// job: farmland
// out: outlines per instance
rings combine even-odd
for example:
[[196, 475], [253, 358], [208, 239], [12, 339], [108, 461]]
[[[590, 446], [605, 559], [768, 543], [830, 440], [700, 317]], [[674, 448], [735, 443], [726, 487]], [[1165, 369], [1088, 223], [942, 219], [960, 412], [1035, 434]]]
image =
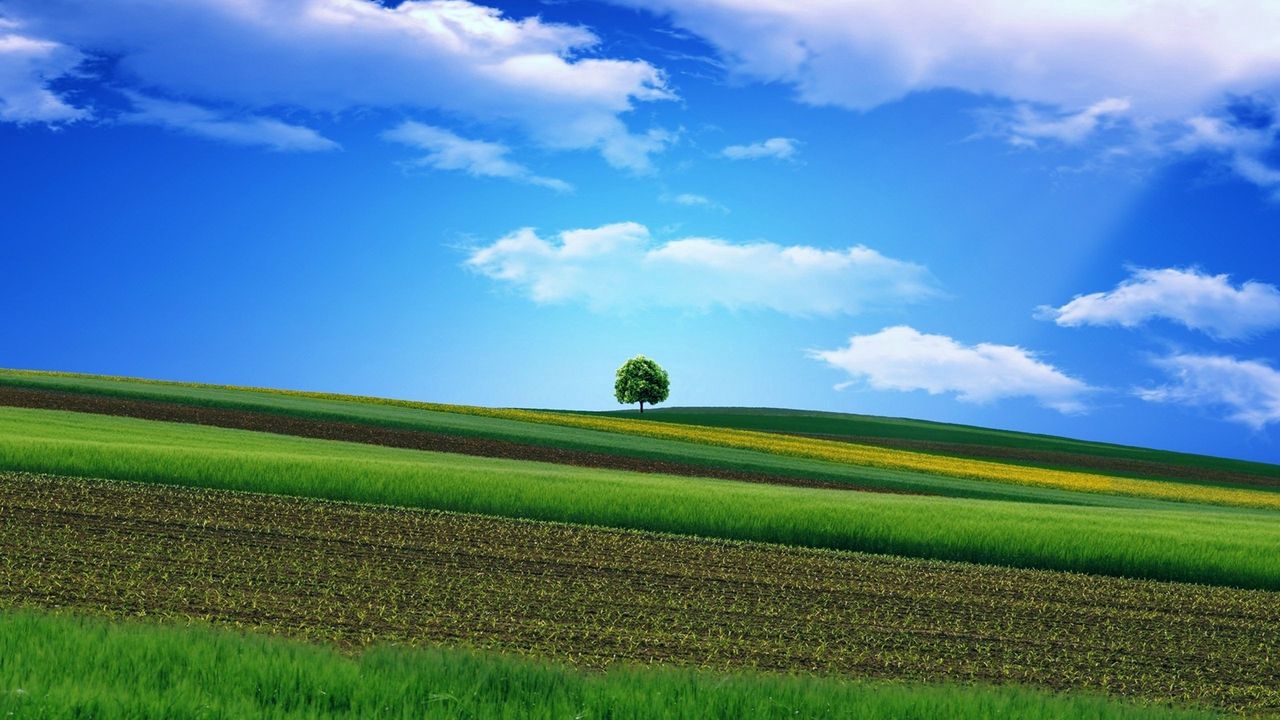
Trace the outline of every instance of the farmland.
[[1280, 709], [1280, 598], [1271, 593], [796, 549], [464, 515], [330, 503], [253, 494], [10, 475], [0, 485], [0, 546], [4, 551], [0, 602], [12, 606], [56, 607], [115, 616], [206, 622], [354, 648], [385, 641], [411, 645], [465, 640], [470, 645], [558, 657], [583, 667], [601, 667], [620, 660], [713, 668], [798, 669], [849, 676], [1024, 684], [1252, 711]]
[[[670, 717], [838, 717], [850, 702], [876, 717], [1195, 717], [1199, 710], [1266, 716], [1280, 714], [1280, 486], [1274, 467], [963, 428], [946, 437], [936, 425], [771, 411], [678, 411], [635, 417], [445, 405], [323, 394], [0, 370], [0, 686], [23, 687], [23, 697], [0, 693], [0, 707], [45, 717], [167, 717], [197, 705], [213, 716], [364, 716], [375, 705], [416, 717], [557, 717], [625, 707], [659, 708]], [[173, 671], [134, 677], [131, 689], [112, 690], [132, 652], [162, 656]], [[237, 677], [217, 691], [198, 663], [229, 654]], [[84, 666], [57, 663], [36, 647], [65, 646]], [[901, 424], [909, 437], [868, 435]]]
[[1280, 524], [1272, 512], [1171, 504], [1145, 510], [861, 493], [603, 470], [405, 450], [187, 425], [53, 411], [0, 408], [0, 469], [267, 492], [599, 525], [921, 557], [1271, 589], [1280, 588]]
[[783, 434], [667, 423], [657, 423], [582, 414], [446, 405], [325, 394], [186, 385], [0, 371], [0, 385], [76, 391], [217, 407], [263, 411], [540, 443], [565, 448], [662, 459], [761, 474], [790, 474], [827, 482], [850, 482], [866, 487], [958, 496], [1108, 504], [1119, 497], [1280, 509], [1280, 480], [1265, 474], [1231, 475], [1232, 482], [1184, 482], [1032, 467]]
[[[910, 419], [836, 413], [762, 408], [658, 408], [643, 414], [648, 421], [806, 435], [951, 455], [1029, 463], [1073, 469], [1098, 470], [1142, 477], [1173, 478], [1253, 485], [1280, 484], [1280, 469], [1276, 465], [1048, 436]], [[633, 410], [618, 410], [600, 414], [617, 417], [639, 418]]]

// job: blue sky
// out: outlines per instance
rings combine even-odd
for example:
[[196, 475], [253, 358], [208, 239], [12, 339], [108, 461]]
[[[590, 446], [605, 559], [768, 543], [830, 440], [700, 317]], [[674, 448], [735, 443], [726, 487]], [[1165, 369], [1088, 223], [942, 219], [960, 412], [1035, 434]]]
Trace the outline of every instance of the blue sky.
[[797, 407], [936, 419], [1280, 462], [1280, 145], [1276, 141], [1280, 100], [1280, 9], [1268, 2], [1049, 3], [988, 0], [961, 8], [941, 0], [847, 0], [789, 4], [764, 0], [376, 4], [368, 0], [0, 0], [0, 261], [5, 270], [0, 365], [351, 392], [492, 405], [612, 408], [612, 370], [638, 352], [658, 359], [672, 374], [671, 404]]

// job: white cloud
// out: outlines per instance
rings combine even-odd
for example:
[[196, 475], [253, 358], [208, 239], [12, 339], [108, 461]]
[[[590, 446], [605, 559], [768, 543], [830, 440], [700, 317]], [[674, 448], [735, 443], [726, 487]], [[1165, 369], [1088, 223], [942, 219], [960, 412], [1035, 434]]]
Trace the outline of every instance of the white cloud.
[[782, 246], [770, 243], [733, 244], [720, 239], [692, 237], [657, 243], [644, 225], [628, 222], [561, 232], [556, 240], [545, 240], [530, 228], [521, 229], [472, 252], [465, 265], [488, 277], [513, 286], [538, 303], [581, 302], [598, 311], [637, 309], [643, 307], [765, 309], [796, 315], [851, 314], [875, 307], [894, 306], [928, 299], [939, 294], [930, 273], [920, 265], [889, 258], [861, 245], [837, 251], [804, 246]]
[[811, 356], [847, 373], [874, 390], [913, 391], [922, 390], [932, 394], [955, 393], [960, 401], [982, 403], [1012, 397], [1030, 397], [1047, 407], [1066, 413], [1082, 412], [1085, 408], [1083, 397], [1093, 390], [1085, 383], [1036, 358], [1034, 354], [1020, 347], [987, 343], [964, 345], [947, 336], [921, 333], [910, 327], [897, 325], [873, 334], [852, 336], [847, 346], [833, 350], [812, 351]]
[[724, 213], [728, 213], [729, 209], [724, 205], [710, 198], [703, 195], [693, 193], [665, 194], [665, 193], [658, 198], [663, 202], [671, 203], [688, 207], [699, 207], [717, 210]]
[[1198, 115], [1188, 119], [1185, 124], [1185, 131], [1169, 144], [1172, 150], [1184, 153], [1206, 152], [1216, 153], [1226, 158], [1228, 166], [1241, 178], [1265, 190], [1271, 190], [1273, 199], [1280, 200], [1280, 169], [1271, 167], [1263, 158], [1280, 135], [1279, 109], [1254, 97], [1247, 102], [1260, 106], [1261, 122], [1257, 119], [1247, 124], [1233, 121], [1230, 117]]
[[1137, 269], [1113, 290], [1081, 295], [1059, 308], [1041, 307], [1037, 316], [1067, 327], [1086, 325], [1136, 327], [1156, 317], [1171, 320], [1219, 339], [1241, 339], [1280, 326], [1280, 289], [1265, 283], [1249, 281], [1237, 287], [1231, 283], [1227, 275], [1209, 275], [1194, 269]]
[[550, 188], [560, 192], [572, 191], [572, 185], [562, 180], [536, 175], [527, 167], [509, 159], [510, 148], [499, 143], [465, 139], [447, 130], [413, 121], [406, 121], [382, 134], [384, 139], [408, 145], [426, 151], [426, 155], [416, 160], [414, 164], [446, 170], [460, 170], [474, 176], [500, 177]]
[[48, 88], [49, 82], [70, 73], [84, 59], [80, 53], [59, 43], [11, 32], [17, 28], [17, 23], [7, 22], [0, 18], [0, 121], [20, 123], [35, 122], [54, 123], [71, 121], [87, 116], [87, 111], [75, 107]]
[[[1274, 89], [1280, 80], [1280, 4], [1272, 0], [1237, 0], [1228, 4], [1202, 0], [822, 0], [612, 0], [617, 3], [654, 10], [715, 46], [731, 72], [743, 79], [791, 85], [802, 103], [866, 111], [922, 91], [955, 89], [993, 100], [998, 135], [1023, 146], [1047, 140], [1077, 144], [1110, 127], [1124, 132], [1124, 138], [1108, 137], [1104, 157], [1149, 161], [1169, 156], [1169, 141], [1189, 131], [1185, 122], [1221, 105], [1230, 96]], [[1242, 177], [1280, 195], [1280, 172], [1254, 155], [1231, 152], [1221, 160]]]
[[1072, 113], [1043, 112], [1027, 105], [1020, 105], [1008, 117], [1002, 118], [1001, 129], [1011, 143], [1024, 146], [1034, 146], [1040, 141], [1048, 140], [1068, 144], [1080, 143], [1090, 136], [1102, 125], [1127, 112], [1132, 107], [1128, 100], [1112, 98], [1100, 101], [1082, 110]]
[[494, 9], [462, 0], [411, 0], [391, 9], [370, 0], [42, 0], [5, 0], [5, 11], [45, 37], [68, 46], [118, 57], [118, 77], [153, 95], [169, 95], [208, 105], [235, 106], [260, 113], [284, 106], [323, 113], [362, 108], [428, 108], [522, 128], [536, 142], [555, 149], [597, 149], [614, 165], [640, 171], [649, 169], [649, 154], [663, 148], [668, 139], [662, 132], [632, 134], [620, 118], [638, 102], [672, 98], [661, 72], [647, 62], [582, 56], [599, 42], [586, 28], [544, 22], [535, 17], [513, 21]]
[[1227, 419], [1244, 424], [1256, 430], [1280, 421], [1280, 372], [1262, 362], [1210, 355], [1174, 355], [1155, 362], [1173, 378], [1173, 383], [1153, 388], [1134, 390], [1137, 395], [1146, 401], [1225, 409], [1228, 413]]
[[667, 14], [675, 24], [712, 42], [737, 74], [757, 80], [792, 84], [803, 102], [867, 110], [924, 89], [949, 88], [1069, 109], [1085, 109], [1106, 98], [1129, 98], [1139, 113], [1165, 117], [1185, 117], [1224, 91], [1260, 86], [1280, 75], [1280, 5], [1271, 0], [1239, 0], [1228, 6], [1203, 0], [975, 0], [967, 3], [950, 0], [814, 0], [615, 0]]
[[744, 145], [732, 145], [723, 149], [721, 154], [725, 157], [736, 160], [769, 158], [782, 159], [789, 159], [793, 157], [797, 149], [798, 141], [792, 138], [780, 137], [774, 137], [760, 142]]
[[1280, 169], [1271, 167], [1258, 157], [1240, 153], [1235, 153], [1231, 160], [1231, 167], [1240, 177], [1257, 186], [1271, 191], [1271, 198], [1276, 201], [1280, 201]]
[[227, 116], [193, 104], [153, 98], [133, 93], [128, 93], [135, 109], [120, 116], [120, 122], [161, 126], [196, 136], [245, 146], [260, 146], [283, 152], [314, 152], [340, 149], [340, 145], [309, 128], [291, 124], [272, 118], [252, 115], [238, 116]]

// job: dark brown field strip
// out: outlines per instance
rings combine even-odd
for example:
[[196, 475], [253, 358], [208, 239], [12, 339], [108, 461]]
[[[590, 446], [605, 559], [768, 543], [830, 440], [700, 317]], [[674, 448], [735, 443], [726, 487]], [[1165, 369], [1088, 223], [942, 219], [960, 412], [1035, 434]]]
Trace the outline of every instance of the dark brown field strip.
[[190, 618], [355, 647], [379, 641], [412, 644], [454, 642], [555, 656], [593, 667], [619, 660], [837, 673], [850, 676], [1021, 683], [1252, 711], [1280, 710], [1280, 594], [727, 542], [485, 517], [228, 492], [8, 474], [0, 476], [0, 606], [36, 606], [131, 617]]
[[327, 440], [334, 440], [410, 449], [509, 459], [537, 461], [585, 467], [696, 477], [708, 477], [759, 483], [857, 491], [920, 494], [789, 476], [739, 471], [718, 467], [570, 449], [461, 435], [382, 427], [365, 424], [304, 418], [274, 413], [226, 409], [170, 402], [0, 386], [0, 406], [59, 410], [231, 428]]
[[873, 436], [806, 433], [785, 433], [804, 437], [971, 458], [1020, 461], [1049, 467], [1122, 473], [1141, 477], [1223, 483], [1273, 488], [1280, 488], [1280, 477], [1166, 463], [1065, 452], [965, 443], [957, 443]]

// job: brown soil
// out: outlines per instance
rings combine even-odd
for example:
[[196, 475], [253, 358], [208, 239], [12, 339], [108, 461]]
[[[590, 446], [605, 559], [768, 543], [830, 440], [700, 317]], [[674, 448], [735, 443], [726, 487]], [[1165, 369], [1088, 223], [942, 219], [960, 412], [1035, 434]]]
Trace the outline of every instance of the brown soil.
[[1016, 683], [1181, 703], [1204, 703], [1256, 713], [1280, 708], [1280, 593], [801, 549], [508, 519], [231, 492], [0, 473], [0, 608], [22, 605], [119, 617], [201, 621], [357, 648], [373, 643], [463, 643], [561, 658], [593, 668], [621, 660], [730, 668], [744, 667], [934, 681]]
[[546, 462], [585, 467], [696, 477], [706, 477], [769, 484], [856, 491], [910, 493], [797, 477], [748, 472], [716, 467], [568, 449], [494, 439], [383, 427], [338, 421], [310, 419], [270, 413], [207, 407], [177, 403], [89, 394], [0, 386], [0, 406], [59, 410], [213, 426], [320, 439], [477, 456]]

